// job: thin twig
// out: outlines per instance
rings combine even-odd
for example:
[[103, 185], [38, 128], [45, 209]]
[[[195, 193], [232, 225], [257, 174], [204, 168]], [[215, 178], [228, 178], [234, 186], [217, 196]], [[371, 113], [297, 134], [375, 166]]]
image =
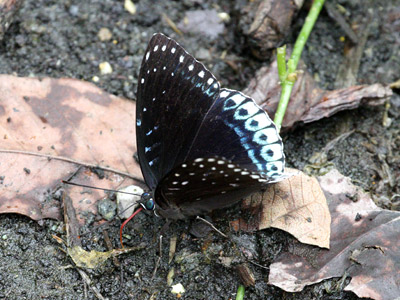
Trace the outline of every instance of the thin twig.
[[86, 284], [90, 289], [91, 289], [98, 299], [102, 300], [106, 300], [107, 299], [103, 297], [97, 288], [93, 285], [92, 284], [90, 279], [88, 275], [82, 270], [78, 268], [76, 268], [79, 273]]
[[38, 153], [29, 151], [19, 150], [0, 149], [0, 153], [8, 153], [19, 154], [28, 155], [47, 158], [56, 160], [63, 161], [91, 168], [96, 168], [111, 172], [128, 177], [144, 184], [143, 179], [142, 179], [126, 172], [121, 171], [113, 168], [97, 165], [84, 162], [65, 157], [61, 156], [57, 156], [45, 154]]
[[162, 240], [163, 236], [161, 235], [160, 234], [159, 240], [159, 244], [160, 246], [159, 251], [159, 255], [153, 272], [151, 280], [153, 280], [155, 276], [161, 261], [162, 257]]
[[218, 233], [225, 238], [228, 238], [228, 236], [223, 233], [219, 230], [210, 222], [206, 220], [205, 219], [198, 216], [195, 218], [198, 220], [200, 220], [207, 224]]

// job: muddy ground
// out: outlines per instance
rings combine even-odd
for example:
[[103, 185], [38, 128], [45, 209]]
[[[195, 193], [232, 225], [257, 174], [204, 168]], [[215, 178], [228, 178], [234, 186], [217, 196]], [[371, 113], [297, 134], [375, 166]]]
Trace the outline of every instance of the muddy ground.
[[[123, 8], [123, 1], [98, 0], [84, 1], [60, 0], [25, 0], [0, 45], [0, 73], [22, 76], [69, 77], [90, 81], [97, 75], [99, 80], [96, 84], [108, 92], [134, 100], [139, 66], [148, 41], [154, 32], [162, 32], [177, 39], [189, 52], [202, 59], [225, 87], [244, 89], [256, 70], [269, 62], [269, 56], [263, 61], [252, 57], [239, 25], [241, 13], [248, 1], [210, 1], [206, 0], [164, 1], [136, 0], [137, 14], [131, 15]], [[343, 291], [338, 279], [328, 280], [295, 294], [287, 293], [267, 284], [268, 266], [276, 255], [289, 246], [293, 239], [287, 234], [276, 230], [265, 230], [253, 235], [231, 233], [234, 242], [228, 242], [212, 231], [203, 238], [195, 238], [190, 232], [192, 225], [190, 220], [172, 224], [167, 231], [163, 243], [161, 264], [153, 278], [153, 272], [158, 256], [157, 236], [165, 221], [142, 213], [126, 229], [132, 238], [126, 243], [131, 246], [145, 243], [147, 248], [118, 257], [119, 265], [110, 260], [104, 267], [88, 274], [101, 295], [109, 299], [176, 299], [167, 285], [167, 275], [171, 267], [175, 268], [174, 283], [182, 283], [186, 290], [180, 299], [234, 299], [240, 281], [234, 265], [245, 260], [239, 249], [242, 245], [257, 263], [267, 268], [249, 264], [255, 275], [256, 285], [246, 289], [245, 299], [358, 299], [353, 293]], [[328, 119], [300, 127], [283, 135], [288, 165], [316, 174], [322, 173], [333, 166], [369, 192], [380, 207], [399, 211], [399, 195], [400, 129], [400, 96], [395, 90], [388, 113], [393, 122], [387, 128], [382, 125], [386, 107], [361, 108], [340, 113]], [[95, 295], [84, 283], [81, 277], [52, 235], [65, 237], [63, 223], [51, 220], [36, 222], [19, 215], [0, 215], [0, 299], [96, 299]], [[400, 78], [400, 26], [393, 16], [400, 15], [400, 1], [337, 0], [332, 2], [339, 5], [347, 20], [356, 27], [364, 21], [369, 11], [372, 15], [357, 77], [358, 83], [390, 83]], [[345, 51], [344, 34], [338, 24], [323, 10], [303, 54], [303, 59], [322, 87], [332, 88]], [[231, 18], [221, 35], [214, 39], [191, 33], [178, 36], [162, 17], [163, 13], [177, 23], [183, 20], [187, 10], [212, 9], [229, 14]], [[102, 229], [94, 226], [81, 238], [86, 249], [106, 250]], [[238, 212], [238, 207], [233, 207], [228, 212], [213, 214], [213, 221], [223, 232], [229, 232], [228, 220]], [[295, 19], [286, 42], [292, 45], [305, 17], [305, 9]], [[105, 228], [113, 243], [117, 248], [120, 221], [114, 221]], [[175, 234], [178, 238], [176, 260], [168, 265], [169, 239]], [[321, 156], [324, 147], [335, 138], [353, 129], [352, 134], [336, 143], [326, 154]], [[114, 73], [100, 76], [98, 65], [105, 60], [111, 64]], [[108, 28], [112, 35], [108, 41], [100, 41], [98, 34], [102, 27]], [[224, 50], [235, 64], [235, 68], [220, 58]], [[234, 258], [231, 266], [222, 265], [221, 256]], [[396, 180], [389, 180], [388, 173]]]

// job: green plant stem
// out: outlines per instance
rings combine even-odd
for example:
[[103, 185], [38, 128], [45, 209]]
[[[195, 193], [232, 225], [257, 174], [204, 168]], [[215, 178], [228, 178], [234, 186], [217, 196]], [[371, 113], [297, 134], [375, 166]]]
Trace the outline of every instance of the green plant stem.
[[278, 71], [280, 82], [281, 83], [283, 83], [285, 80], [287, 75], [286, 62], [286, 45], [284, 45], [284, 46], [277, 48], [277, 61]]
[[288, 62], [287, 67], [286, 75], [284, 80], [281, 79], [281, 72], [279, 69], [279, 64], [282, 64], [281, 57], [277, 58], [278, 62], [278, 69], [279, 77], [281, 82], [282, 88], [281, 96], [275, 116], [274, 121], [279, 131], [280, 130], [282, 123], [290, 97], [293, 86], [297, 76], [293, 74], [296, 70], [301, 54], [313, 27], [323, 6], [325, 0], [314, 0], [314, 1], [302, 28], [296, 41], [292, 52], [291, 57]]
[[243, 300], [244, 298], [245, 287], [243, 285], [239, 285], [238, 289], [237, 290], [236, 300]]

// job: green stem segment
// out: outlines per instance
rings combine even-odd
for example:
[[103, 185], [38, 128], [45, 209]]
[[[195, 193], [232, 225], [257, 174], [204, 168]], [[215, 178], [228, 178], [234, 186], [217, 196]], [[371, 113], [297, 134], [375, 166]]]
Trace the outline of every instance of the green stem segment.
[[314, 1], [303, 26], [295, 43], [291, 57], [288, 61], [287, 66], [287, 72], [286, 69], [285, 59], [286, 50], [284, 46], [277, 49], [278, 72], [282, 87], [281, 96], [275, 116], [274, 121], [279, 131], [280, 130], [282, 123], [290, 97], [291, 93], [296, 77], [295, 73], [301, 54], [313, 27], [323, 6], [325, 0], [314, 0]]
[[237, 292], [236, 299], [237, 300], [243, 300], [244, 298], [245, 287], [243, 285], [239, 285]]

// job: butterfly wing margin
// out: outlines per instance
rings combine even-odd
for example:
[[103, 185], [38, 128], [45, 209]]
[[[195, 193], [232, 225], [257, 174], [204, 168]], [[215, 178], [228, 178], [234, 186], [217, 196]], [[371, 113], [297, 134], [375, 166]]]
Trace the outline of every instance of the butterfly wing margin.
[[142, 62], [138, 82], [136, 116], [137, 120], [136, 128], [138, 156], [144, 178], [150, 189], [154, 190], [162, 178], [176, 165], [183, 161], [192, 143], [200, 125], [212, 105], [218, 97], [220, 87], [216, 79], [205, 67], [173, 40], [162, 34], [154, 34], [149, 43]]

